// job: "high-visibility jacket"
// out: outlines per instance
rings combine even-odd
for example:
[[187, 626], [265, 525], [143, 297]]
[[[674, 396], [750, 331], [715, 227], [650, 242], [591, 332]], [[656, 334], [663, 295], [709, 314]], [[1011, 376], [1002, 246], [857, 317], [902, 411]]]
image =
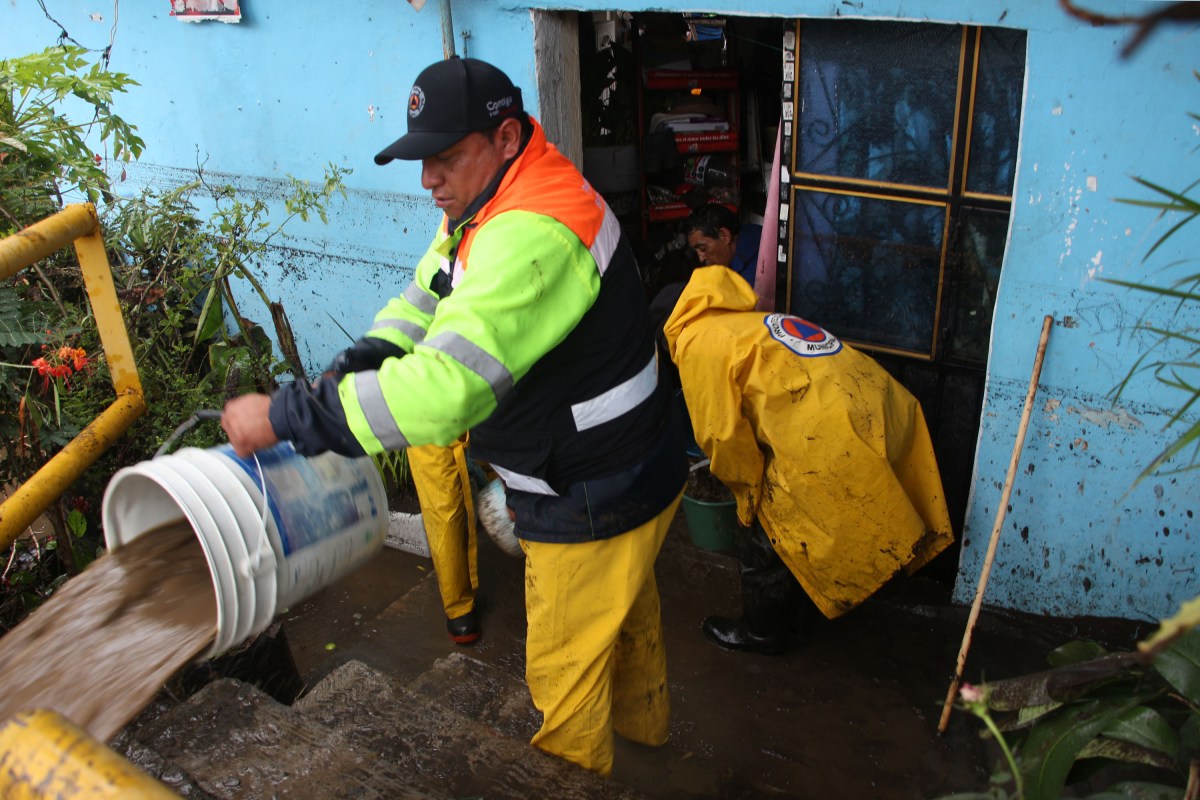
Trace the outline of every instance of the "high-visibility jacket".
[[[368, 335], [390, 342], [403, 357], [386, 358], [378, 369], [353, 372], [336, 384], [345, 424], [365, 453], [402, 449], [412, 445], [448, 444], [470, 428], [472, 456], [488, 462], [504, 480], [520, 537], [553, 541], [579, 541], [616, 535], [652, 519], [679, 495], [686, 471], [685, 455], [668, 441], [669, 395], [659, 380], [648, 307], [633, 253], [612, 211], [572, 164], [548, 142], [536, 121], [531, 138], [478, 211], [453, 230], [445, 219], [407, 289], [379, 312]], [[273, 409], [272, 422], [278, 429], [290, 423]]]
[[794, 316], [754, 311], [757, 299], [752, 288], [731, 270], [718, 266], [695, 270], [663, 329], [672, 358], [678, 367], [697, 442], [711, 460], [710, 471], [734, 492], [742, 525], [759, 520], [775, 549], [822, 612], [831, 619], [855, 607], [899, 571], [913, 572], [951, 544], [952, 530], [932, 445], [919, 402], [871, 358], [845, 344], [818, 326]]

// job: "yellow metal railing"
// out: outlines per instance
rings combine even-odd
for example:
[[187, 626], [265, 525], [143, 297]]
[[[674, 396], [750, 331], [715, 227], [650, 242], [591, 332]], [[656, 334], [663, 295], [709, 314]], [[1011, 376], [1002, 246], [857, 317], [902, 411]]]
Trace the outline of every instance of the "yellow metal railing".
[[40, 709], [20, 713], [0, 725], [0, 795], [10, 800], [168, 800], [179, 797], [162, 783], [140, 771], [130, 763], [66, 719], [51, 711]]
[[96, 417], [81, 433], [0, 504], [0, 549], [6, 548], [56, 500], [146, 409], [143, 392], [107, 258], [95, 208], [90, 204], [74, 204], [0, 241], [0, 280], [5, 279], [73, 242], [117, 397], [113, 403]]

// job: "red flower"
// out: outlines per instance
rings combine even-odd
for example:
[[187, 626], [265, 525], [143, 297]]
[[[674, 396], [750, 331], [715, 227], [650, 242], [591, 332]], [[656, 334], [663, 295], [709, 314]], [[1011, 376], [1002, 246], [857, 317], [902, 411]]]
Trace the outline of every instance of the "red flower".
[[50, 352], [48, 356], [36, 358], [30, 363], [43, 379], [42, 392], [48, 391], [51, 379], [62, 379], [66, 381], [72, 374], [83, 371], [91, 364], [85, 349], [66, 346], [60, 347], [52, 351], [47, 347], [43, 346], [44, 351]]

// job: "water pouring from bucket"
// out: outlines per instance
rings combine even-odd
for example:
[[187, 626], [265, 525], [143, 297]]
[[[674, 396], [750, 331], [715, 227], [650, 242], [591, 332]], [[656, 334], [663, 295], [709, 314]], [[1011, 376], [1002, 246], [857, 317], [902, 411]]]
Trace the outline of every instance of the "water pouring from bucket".
[[[200, 541], [211, 575], [217, 603], [217, 632], [208, 656], [218, 655], [266, 629], [278, 611], [300, 601], [364, 564], [382, 548], [389, 520], [385, 487], [370, 457], [352, 459], [332, 453], [304, 458], [286, 441], [243, 460], [228, 444], [208, 449], [186, 448], [165, 454], [166, 444], [153, 459], [119, 470], [110, 481], [102, 500], [102, 518], [107, 548], [112, 552], [144, 535], [171, 525], [186, 523]], [[193, 420], [218, 418], [219, 412], [198, 412]], [[185, 422], [167, 442], [187, 428]]]

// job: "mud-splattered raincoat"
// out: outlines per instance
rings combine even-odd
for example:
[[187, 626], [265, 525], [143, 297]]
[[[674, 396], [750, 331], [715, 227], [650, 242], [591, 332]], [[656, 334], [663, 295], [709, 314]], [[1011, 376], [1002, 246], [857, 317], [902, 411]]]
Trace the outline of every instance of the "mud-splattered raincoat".
[[679, 373], [698, 444], [711, 459], [711, 471], [735, 493], [741, 524], [749, 526], [757, 515], [773, 546], [821, 611], [829, 618], [839, 616], [866, 599], [901, 569], [911, 574], [952, 542], [952, 530], [930, 438], [919, 402], [871, 358], [843, 343], [818, 326], [794, 316], [754, 311], [757, 296], [747, 283], [726, 267], [696, 269], [663, 331]]

